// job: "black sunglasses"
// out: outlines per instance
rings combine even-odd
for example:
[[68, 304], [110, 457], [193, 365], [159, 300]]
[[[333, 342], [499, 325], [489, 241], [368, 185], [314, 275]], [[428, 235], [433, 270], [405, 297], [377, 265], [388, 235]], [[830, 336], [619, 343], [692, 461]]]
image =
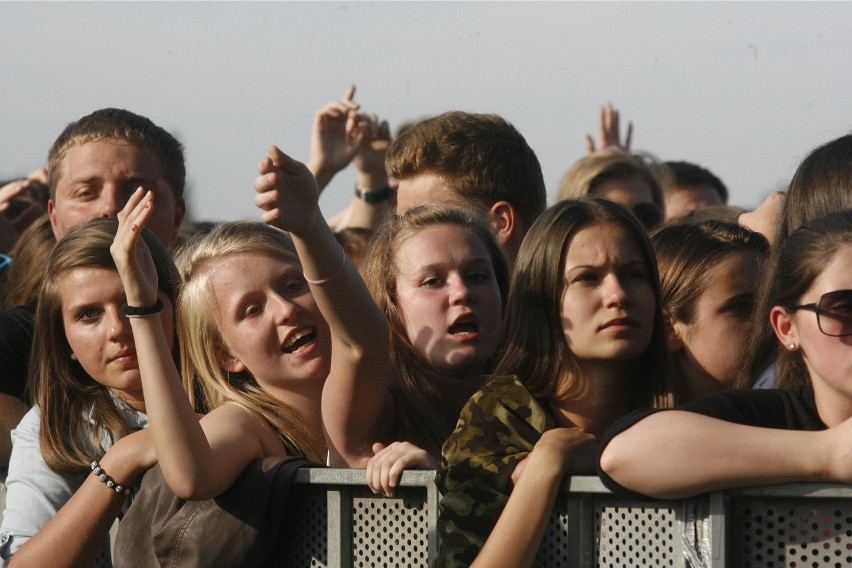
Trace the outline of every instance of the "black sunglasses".
[[823, 334], [834, 337], [842, 337], [852, 335], [852, 290], [839, 290], [823, 294], [816, 303], [792, 306], [789, 311], [804, 310], [814, 311], [816, 314], [818, 327]]

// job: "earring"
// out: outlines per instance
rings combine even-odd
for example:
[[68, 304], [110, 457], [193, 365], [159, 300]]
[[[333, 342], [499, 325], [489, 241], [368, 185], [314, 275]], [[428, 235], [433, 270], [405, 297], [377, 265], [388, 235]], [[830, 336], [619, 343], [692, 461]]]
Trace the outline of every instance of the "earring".
[[70, 356], [70, 359], [73, 361], [77, 361], [77, 357], [75, 353], [73, 351]]
[[792, 342], [787, 345], [789, 350], [794, 351], [797, 349], [797, 344], [793, 342]]

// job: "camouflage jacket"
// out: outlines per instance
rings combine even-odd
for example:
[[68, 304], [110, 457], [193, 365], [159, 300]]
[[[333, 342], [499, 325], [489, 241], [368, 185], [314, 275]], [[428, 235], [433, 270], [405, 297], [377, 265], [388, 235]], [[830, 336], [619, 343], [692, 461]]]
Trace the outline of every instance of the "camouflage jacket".
[[444, 444], [442, 453], [447, 465], [439, 479], [442, 496], [437, 528], [440, 539], [440, 549], [436, 566], [442, 568], [470, 566], [496, 523], [507, 501], [512, 488], [511, 475], [516, 465], [528, 455], [544, 431], [555, 428], [554, 419], [545, 407], [531, 395], [516, 376], [497, 376], [471, 398], [462, 410], [455, 430]]

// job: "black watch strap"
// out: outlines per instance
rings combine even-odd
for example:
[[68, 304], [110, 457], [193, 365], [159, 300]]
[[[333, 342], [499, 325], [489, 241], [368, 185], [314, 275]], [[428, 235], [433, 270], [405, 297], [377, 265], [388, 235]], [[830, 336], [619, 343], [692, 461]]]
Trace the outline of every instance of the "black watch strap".
[[144, 317], [158, 314], [163, 311], [164, 305], [161, 299], [158, 299], [154, 304], [140, 307], [130, 306], [123, 304], [120, 309], [121, 315], [127, 317]]
[[379, 203], [388, 200], [391, 196], [392, 192], [391, 188], [386, 186], [386, 187], [380, 189], [366, 190], [362, 190], [356, 187], [355, 190], [355, 196], [369, 204]]

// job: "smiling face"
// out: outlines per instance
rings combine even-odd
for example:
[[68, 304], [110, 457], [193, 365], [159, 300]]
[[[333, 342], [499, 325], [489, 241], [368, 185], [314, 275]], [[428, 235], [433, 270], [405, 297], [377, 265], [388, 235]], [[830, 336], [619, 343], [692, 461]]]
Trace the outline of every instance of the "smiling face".
[[230, 372], [249, 372], [264, 391], [277, 400], [286, 402], [292, 391], [305, 389], [314, 390], [326, 379], [329, 370], [331, 342], [329, 329], [314, 301], [299, 264], [282, 256], [278, 257], [255, 253], [226, 256], [211, 271], [209, 286], [214, 298], [216, 318], [224, 345], [220, 356], [223, 368]]
[[750, 332], [750, 322], [758, 280], [759, 263], [757, 255], [752, 251], [732, 252], [712, 267], [713, 275], [709, 285], [696, 300], [693, 317], [689, 323], [674, 320], [673, 327], [679, 341], [674, 356], [679, 376], [686, 380], [691, 399], [718, 388], [731, 386], [736, 378]]
[[[99, 383], [108, 387], [115, 394], [133, 408], [144, 412], [145, 408], [133, 337], [128, 319], [120, 314], [120, 306], [126, 302], [123, 286], [116, 270], [104, 268], [74, 268], [59, 276], [57, 284], [61, 299], [63, 324], [67, 340], [74, 355], [86, 373]], [[163, 301], [164, 309], [160, 316], [168, 345], [172, 346], [174, 321], [172, 304], [161, 291], [157, 296]]]
[[165, 179], [160, 161], [154, 152], [146, 148], [112, 140], [95, 140], [69, 147], [61, 165], [62, 173], [54, 190], [54, 197], [48, 202], [48, 212], [55, 235], [59, 239], [73, 227], [99, 217], [115, 217], [127, 201], [130, 195], [140, 186], [153, 192], [155, 198], [154, 211], [146, 226], [165, 246], [169, 246], [176, 238], [185, 213], [184, 203], [176, 200], [173, 190]]
[[639, 246], [623, 228], [612, 222], [604, 222], [579, 230], [572, 239], [565, 254], [564, 271], [565, 283], [561, 299], [561, 316], [565, 341], [581, 369], [587, 364], [605, 362], [627, 362], [640, 356], [649, 346], [657, 307], [652, 282], [652, 276]]
[[500, 291], [488, 250], [481, 240], [469, 230], [453, 225], [432, 225], [421, 230], [403, 242], [396, 253], [396, 300], [408, 337], [415, 349], [435, 368], [445, 371], [458, 371], [464, 374], [481, 374], [496, 346], [502, 315]]

